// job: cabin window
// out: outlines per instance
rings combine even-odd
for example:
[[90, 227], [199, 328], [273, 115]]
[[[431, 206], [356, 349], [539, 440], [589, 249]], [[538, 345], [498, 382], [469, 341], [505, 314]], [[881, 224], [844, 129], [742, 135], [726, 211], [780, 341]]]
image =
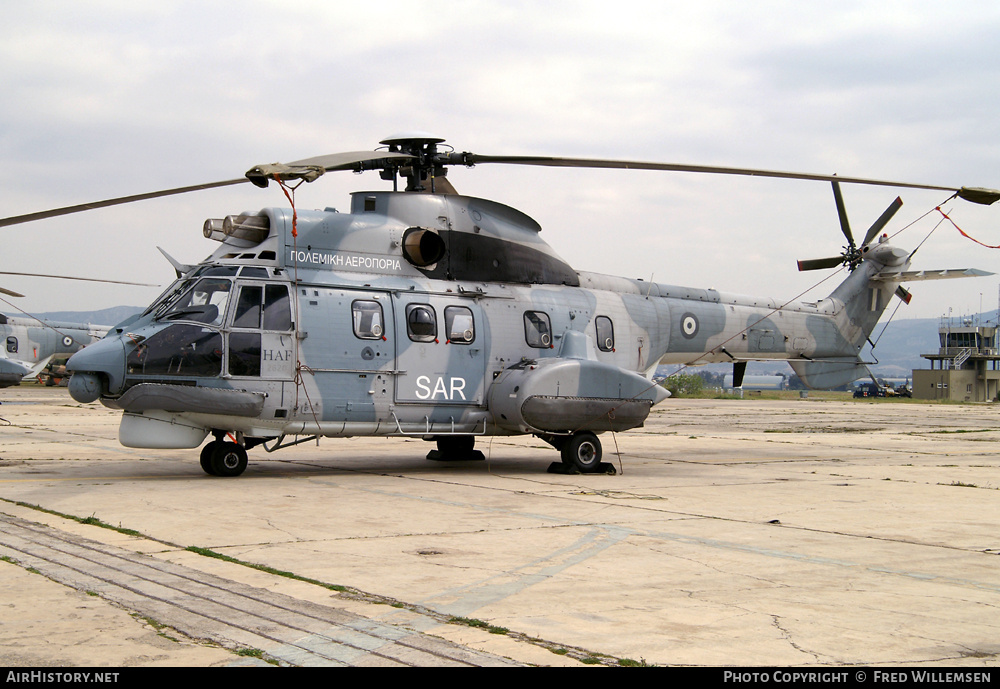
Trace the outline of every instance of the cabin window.
[[598, 316], [595, 321], [598, 348], [602, 351], [609, 352], [614, 351], [614, 335], [613, 324], [610, 318], [605, 316]]
[[551, 348], [552, 344], [551, 326], [549, 317], [546, 313], [538, 311], [527, 311], [524, 315], [525, 338], [529, 346], [537, 348]]
[[468, 344], [473, 342], [475, 338], [475, 325], [472, 311], [469, 308], [461, 306], [450, 306], [445, 308], [445, 317], [448, 342], [454, 344]]
[[260, 376], [261, 370], [261, 334], [253, 332], [234, 332], [229, 335], [229, 361], [228, 370], [230, 375], [237, 376]]
[[418, 342], [432, 342], [436, 340], [437, 334], [436, 316], [433, 308], [429, 305], [411, 304], [406, 307], [406, 320], [408, 336], [412, 340]]
[[220, 375], [222, 368], [222, 336], [216, 331], [205, 327], [190, 325], [172, 325], [141, 342], [127, 357], [127, 373], [138, 375], [173, 375], [199, 377]]
[[13, 336], [6, 337], [6, 348], [7, 352], [12, 353], [18, 353], [18, 342], [17, 338]]
[[381, 306], [377, 301], [359, 300], [352, 303], [354, 333], [358, 338], [378, 340], [383, 338], [384, 326], [383, 315]]

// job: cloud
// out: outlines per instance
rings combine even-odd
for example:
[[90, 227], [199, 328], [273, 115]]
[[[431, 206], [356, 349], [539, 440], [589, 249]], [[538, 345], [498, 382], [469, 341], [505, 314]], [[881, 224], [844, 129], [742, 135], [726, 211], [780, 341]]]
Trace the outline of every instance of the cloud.
[[[780, 2], [474, 2], [392, 2], [369, 6], [308, 2], [193, 3], [43, 2], [8, 6], [0, 32], [0, 71], [6, 95], [0, 102], [0, 207], [5, 215], [160, 188], [236, 177], [253, 164], [375, 147], [379, 139], [401, 130], [425, 129], [445, 137], [460, 151], [598, 157], [744, 166], [999, 187], [997, 10], [979, 3], [839, 3], [832, 5]], [[540, 170], [482, 166], [449, 175], [460, 190], [513, 205], [542, 221], [545, 239], [578, 268], [774, 297], [794, 296], [814, 278], [795, 273], [793, 259], [831, 254], [842, 242], [828, 185], [625, 171]], [[154, 247], [159, 243], [185, 261], [197, 261], [212, 250], [199, 233], [204, 218], [285, 202], [272, 191], [233, 188], [3, 231], [7, 268], [51, 272], [52, 263], [136, 280], [145, 273], [171, 274]], [[994, 255], [940, 230], [919, 254], [926, 267], [990, 266]], [[384, 187], [376, 175], [333, 175], [300, 191], [303, 205], [346, 207], [350, 190]], [[921, 288], [908, 313], [930, 315], [997, 287], [993, 279]], [[43, 310], [109, 306], [132, 298], [30, 284], [31, 304]], [[892, 199], [894, 190], [845, 189], [851, 221], [864, 229]], [[961, 209], [959, 217], [995, 245], [996, 209]], [[934, 207], [943, 195], [905, 192], [900, 225]]]

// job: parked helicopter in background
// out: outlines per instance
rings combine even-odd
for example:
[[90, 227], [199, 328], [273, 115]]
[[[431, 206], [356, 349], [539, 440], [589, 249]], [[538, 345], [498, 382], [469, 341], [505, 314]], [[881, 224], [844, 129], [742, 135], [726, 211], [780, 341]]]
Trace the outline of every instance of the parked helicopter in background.
[[72, 355], [87, 345], [97, 341], [106, 336], [112, 326], [49, 321], [43, 321], [28, 317], [10, 317], [0, 313], [0, 338], [3, 348], [0, 358], [0, 388], [17, 385], [26, 378], [37, 376], [54, 357]]
[[[438, 137], [412, 132], [383, 140], [384, 150], [342, 153], [290, 163], [256, 166], [243, 178], [85, 204], [1, 220], [0, 226], [111, 205], [251, 181], [261, 188], [276, 180], [287, 192], [289, 182], [313, 181], [329, 170], [378, 170], [394, 190], [354, 192], [349, 213], [273, 208], [206, 221], [202, 232], [221, 246], [197, 266], [172, 261], [179, 277], [143, 313], [116, 326], [107, 337], [70, 358], [70, 393], [79, 402], [97, 401], [123, 411], [119, 438], [126, 447], [195, 448], [212, 436], [201, 452], [201, 465], [209, 475], [236, 476], [246, 469], [249, 449], [261, 444], [268, 452], [321, 436], [412, 436], [437, 441], [428, 458], [449, 460], [482, 459], [474, 444], [480, 436], [533, 434], [558, 449], [567, 469], [590, 473], [603, 465], [599, 433], [637, 428], [669, 393], [650, 379], [658, 363], [732, 363], [738, 381], [750, 360], [787, 360], [808, 386], [824, 388], [843, 384], [868, 374], [859, 353], [894, 292], [908, 299], [900, 283], [922, 279], [986, 275], [981, 271], [909, 272], [909, 254], [878, 235], [901, 204], [898, 198], [855, 245], [838, 184], [852, 183], [948, 190], [976, 203], [994, 203], [1000, 192], [771, 171], [588, 159], [482, 155], [450, 151]], [[846, 265], [849, 276], [824, 300], [792, 303], [576, 271], [540, 238], [541, 227], [523, 212], [494, 201], [459, 195], [446, 178], [449, 166], [487, 163], [743, 174], [832, 181], [847, 247], [840, 256], [799, 263], [802, 270]]]
[[[26, 313], [16, 317], [0, 313], [0, 388], [19, 385], [23, 380], [43, 375], [52, 360], [59, 357], [68, 357], [84, 347], [105, 337], [112, 326], [85, 323], [44, 320]], [[153, 286], [148, 284], [104, 279], [5, 271], [0, 271], [0, 275], [12, 275], [25, 277], [83, 281], [126, 285]], [[12, 297], [23, 297], [24, 295], [0, 286], [0, 294]]]

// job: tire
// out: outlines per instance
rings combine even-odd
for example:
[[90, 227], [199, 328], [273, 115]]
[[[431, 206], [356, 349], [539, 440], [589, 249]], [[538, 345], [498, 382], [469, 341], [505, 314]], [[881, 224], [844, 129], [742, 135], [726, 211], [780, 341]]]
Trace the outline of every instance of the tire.
[[562, 462], [576, 469], [582, 473], [592, 473], [597, 471], [602, 459], [602, 447], [600, 441], [596, 435], [588, 431], [583, 431], [575, 434], [567, 440], [561, 449]]
[[248, 462], [247, 452], [243, 447], [235, 443], [223, 441], [215, 447], [211, 454], [211, 466], [214, 475], [222, 477], [233, 477], [241, 475], [246, 469]]
[[212, 456], [218, 446], [224, 444], [223, 441], [213, 440], [204, 446], [201, 451], [200, 458], [201, 467], [207, 475], [216, 475], [212, 465]]

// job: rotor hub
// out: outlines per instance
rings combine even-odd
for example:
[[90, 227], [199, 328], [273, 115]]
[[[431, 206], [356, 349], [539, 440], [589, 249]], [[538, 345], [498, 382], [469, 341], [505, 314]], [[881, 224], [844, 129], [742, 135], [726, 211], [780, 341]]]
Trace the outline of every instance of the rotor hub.
[[388, 146], [390, 152], [412, 156], [412, 160], [397, 167], [386, 168], [381, 172], [382, 179], [395, 181], [397, 172], [407, 180], [405, 191], [428, 191], [428, 182], [432, 193], [434, 189], [434, 178], [444, 178], [447, 174], [446, 162], [439, 154], [437, 146], [446, 140], [428, 133], [415, 131], [397, 134], [382, 140], [381, 144]]

